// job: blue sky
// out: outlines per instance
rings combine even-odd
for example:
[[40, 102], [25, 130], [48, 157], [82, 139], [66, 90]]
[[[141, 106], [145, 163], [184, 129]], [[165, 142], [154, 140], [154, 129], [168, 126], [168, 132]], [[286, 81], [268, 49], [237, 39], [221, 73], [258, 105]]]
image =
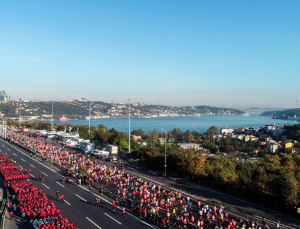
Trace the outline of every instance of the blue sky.
[[300, 101], [299, 75], [300, 71], [300, 0], [283, 1], [269, 0], [247, 1], [182, 1], [172, 0], [102, 1], [96, 0], [82, 1], [76, 0], [52, 1], [16, 1], [2, 0], [0, 6], [0, 90], [5, 90], [14, 100], [18, 94], [30, 100], [62, 100], [85, 97], [91, 100], [126, 102], [129, 97], [134, 102], [168, 105], [208, 105], [222, 107], [246, 108], [255, 106], [264, 107], [295, 107], [295, 100]]

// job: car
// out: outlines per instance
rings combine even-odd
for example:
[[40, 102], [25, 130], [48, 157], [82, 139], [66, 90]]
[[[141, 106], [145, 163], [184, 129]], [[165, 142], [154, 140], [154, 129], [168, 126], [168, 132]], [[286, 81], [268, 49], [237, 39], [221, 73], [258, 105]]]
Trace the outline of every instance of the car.
[[91, 153], [91, 155], [92, 155], [96, 158], [101, 158], [102, 157], [102, 153], [97, 150], [93, 150]]
[[118, 160], [116, 156], [112, 156], [111, 159], [113, 161], [117, 161]]
[[106, 156], [105, 161], [117, 161], [118, 160], [117, 157], [113, 156], [109, 156], [111, 157], [107, 157]]

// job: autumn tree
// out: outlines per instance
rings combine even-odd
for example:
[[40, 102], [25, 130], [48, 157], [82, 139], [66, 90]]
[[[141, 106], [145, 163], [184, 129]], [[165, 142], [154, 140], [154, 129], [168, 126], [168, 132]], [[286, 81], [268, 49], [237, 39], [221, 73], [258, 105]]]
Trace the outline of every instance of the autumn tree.
[[199, 177], [200, 176], [206, 176], [205, 165], [205, 161], [203, 157], [199, 155], [192, 158], [188, 165], [187, 171], [191, 174]]
[[213, 136], [218, 133], [218, 128], [215, 126], [211, 126], [207, 131], [207, 135], [209, 136]]
[[109, 132], [108, 128], [101, 124], [100, 125], [99, 124], [95, 133], [95, 140], [99, 140], [98, 141], [103, 143], [107, 143], [110, 137], [111, 133], [112, 132]]

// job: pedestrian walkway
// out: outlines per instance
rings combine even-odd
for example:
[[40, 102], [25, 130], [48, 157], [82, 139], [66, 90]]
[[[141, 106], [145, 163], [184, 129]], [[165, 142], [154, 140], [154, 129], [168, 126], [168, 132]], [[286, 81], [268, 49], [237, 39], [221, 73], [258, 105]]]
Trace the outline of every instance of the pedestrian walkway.
[[[10, 220], [9, 212], [5, 210], [5, 217], [3, 218], [4, 220], [4, 227], [2, 228], [9, 229], [21, 229], [28, 228], [28, 226], [25, 221], [17, 217], [13, 217], [13, 218], [14, 219]], [[7, 199], [8, 203], [9, 202], [11, 201], [10, 196], [8, 193], [7, 197], [4, 196], [4, 188], [5, 190], [4, 182], [1, 178], [0, 180], [0, 194], [1, 200], [0, 205], [2, 205], [3, 198], [8, 198]]]
[[5, 227], [3, 228], [8, 229], [21, 229], [30, 228], [30, 226], [29, 226], [27, 221], [22, 219], [22, 218], [15, 216], [14, 216], [12, 220], [10, 220], [10, 216], [8, 210], [5, 215]]

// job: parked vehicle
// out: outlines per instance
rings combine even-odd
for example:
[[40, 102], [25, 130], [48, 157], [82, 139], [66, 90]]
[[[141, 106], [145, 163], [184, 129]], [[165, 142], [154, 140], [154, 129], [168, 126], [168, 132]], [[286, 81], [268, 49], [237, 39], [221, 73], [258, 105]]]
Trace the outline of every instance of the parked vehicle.
[[96, 158], [101, 158], [102, 157], [102, 153], [98, 150], [92, 150], [91, 155], [92, 155]]
[[105, 161], [117, 161], [118, 160], [117, 157], [113, 156], [105, 158]]

